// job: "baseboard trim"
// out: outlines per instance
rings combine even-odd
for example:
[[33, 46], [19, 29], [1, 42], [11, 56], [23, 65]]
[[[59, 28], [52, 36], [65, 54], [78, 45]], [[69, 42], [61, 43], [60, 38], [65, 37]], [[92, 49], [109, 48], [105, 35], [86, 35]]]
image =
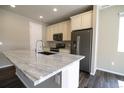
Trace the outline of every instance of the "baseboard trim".
[[94, 76], [96, 74], [94, 73], [90, 73], [90, 75]]
[[94, 76], [96, 72], [96, 68], [95, 71], [92, 73], [91, 71], [90, 75]]
[[110, 73], [122, 76], [124, 76], [124, 74], [123, 73], [119, 73], [114, 71], [107, 70], [102, 68], [97, 68], [97, 70], [98, 70]]

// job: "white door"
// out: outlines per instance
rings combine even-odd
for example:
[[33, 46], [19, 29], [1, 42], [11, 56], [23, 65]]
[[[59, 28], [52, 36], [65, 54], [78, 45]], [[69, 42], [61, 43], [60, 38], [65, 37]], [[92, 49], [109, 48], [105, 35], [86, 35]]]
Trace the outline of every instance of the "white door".
[[[30, 36], [30, 50], [34, 51], [36, 47], [36, 41], [38, 40], [42, 40], [42, 25], [36, 23], [30, 22], [29, 22]], [[41, 49], [41, 46], [40, 47]]]

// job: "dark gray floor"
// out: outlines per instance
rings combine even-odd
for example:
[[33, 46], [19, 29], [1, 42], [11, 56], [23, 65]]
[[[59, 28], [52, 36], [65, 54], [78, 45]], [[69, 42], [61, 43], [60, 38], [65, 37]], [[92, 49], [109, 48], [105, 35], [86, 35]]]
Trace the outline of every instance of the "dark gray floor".
[[25, 88], [24, 84], [20, 81], [18, 77], [15, 75], [14, 77], [4, 80], [0, 80], [0, 88]]
[[79, 88], [118, 88], [123, 87], [124, 89], [124, 76], [121, 76], [105, 72], [101, 71], [97, 71], [95, 75], [96, 76], [91, 76], [88, 74], [84, 72], [81, 72], [80, 75], [80, 83]]
[[[112, 74], [105, 72], [101, 71], [97, 71], [95, 75], [96, 76], [92, 76], [87, 73], [83, 72], [80, 73], [80, 81], [79, 88], [116, 88], [123, 87], [124, 89], [124, 78], [123, 76], [119, 76], [114, 74]], [[25, 87], [22, 82], [21, 82], [17, 76], [13, 76], [15, 77], [2, 81], [0, 81], [0, 87], [3, 88], [3, 87], [6, 88], [25, 88]]]

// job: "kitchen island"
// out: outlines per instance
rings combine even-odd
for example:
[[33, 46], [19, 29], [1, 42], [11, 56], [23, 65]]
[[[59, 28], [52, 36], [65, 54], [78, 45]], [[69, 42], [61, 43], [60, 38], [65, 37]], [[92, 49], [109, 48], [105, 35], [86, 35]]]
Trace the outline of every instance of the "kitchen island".
[[57, 79], [54, 81], [59, 80], [61, 81], [57, 81], [60, 85], [60, 87], [65, 88], [77, 88], [79, 85], [79, 64], [80, 60], [84, 58], [84, 56], [79, 56], [70, 54], [62, 53], [57, 53], [50, 55], [38, 54], [33, 51], [23, 50], [16, 50], [14, 51], [9, 51], [3, 52], [6, 57], [15, 65], [16, 69], [16, 73], [17, 75], [27, 88], [28, 87], [41, 87], [43, 86], [42, 83], [50, 78], [56, 76], [54, 75], [60, 74], [60, 79]]

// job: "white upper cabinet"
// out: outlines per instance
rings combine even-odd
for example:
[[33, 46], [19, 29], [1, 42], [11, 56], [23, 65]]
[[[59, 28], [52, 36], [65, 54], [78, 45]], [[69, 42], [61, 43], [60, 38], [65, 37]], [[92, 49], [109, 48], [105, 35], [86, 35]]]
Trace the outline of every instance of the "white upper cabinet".
[[90, 11], [77, 15], [71, 17], [71, 30], [74, 31], [72, 30], [77, 30], [89, 28], [92, 28], [92, 11]]
[[62, 33], [63, 35], [63, 41], [67, 41], [71, 40], [71, 32], [70, 21], [63, 21], [65, 22], [56, 23], [58, 24], [51, 25], [47, 27], [47, 41], [53, 41], [53, 34]]
[[47, 27], [47, 41], [53, 41], [53, 34], [62, 33], [63, 35], [63, 41], [70, 41], [71, 39], [71, 31], [83, 29], [92, 28], [92, 11], [87, 11], [89, 12], [82, 13], [71, 17], [71, 21], [68, 20], [68, 21], [61, 22], [56, 24], [51, 25]]
[[63, 41], [67, 41], [71, 40], [71, 32], [70, 21], [64, 21], [66, 22], [62, 22], [62, 24], [61, 24], [63, 28], [62, 31], [63, 29]]
[[48, 27], [47, 28], [47, 41], [53, 41], [53, 38], [52, 34], [53, 30], [52, 32], [52, 27], [50, 26]]
[[57, 24], [58, 28], [58, 33], [63, 33], [64, 26], [64, 22], [61, 22]]
[[76, 30], [81, 29], [82, 23], [82, 15], [80, 15], [82, 14], [71, 17], [71, 28], [72, 30]]
[[92, 26], [92, 11], [88, 11], [90, 12], [83, 13], [82, 16], [82, 27], [83, 29], [87, 28], [91, 28]]
[[57, 24], [53, 24], [55, 25], [51, 25], [52, 31], [52, 35], [58, 33], [59, 33], [58, 26]]

